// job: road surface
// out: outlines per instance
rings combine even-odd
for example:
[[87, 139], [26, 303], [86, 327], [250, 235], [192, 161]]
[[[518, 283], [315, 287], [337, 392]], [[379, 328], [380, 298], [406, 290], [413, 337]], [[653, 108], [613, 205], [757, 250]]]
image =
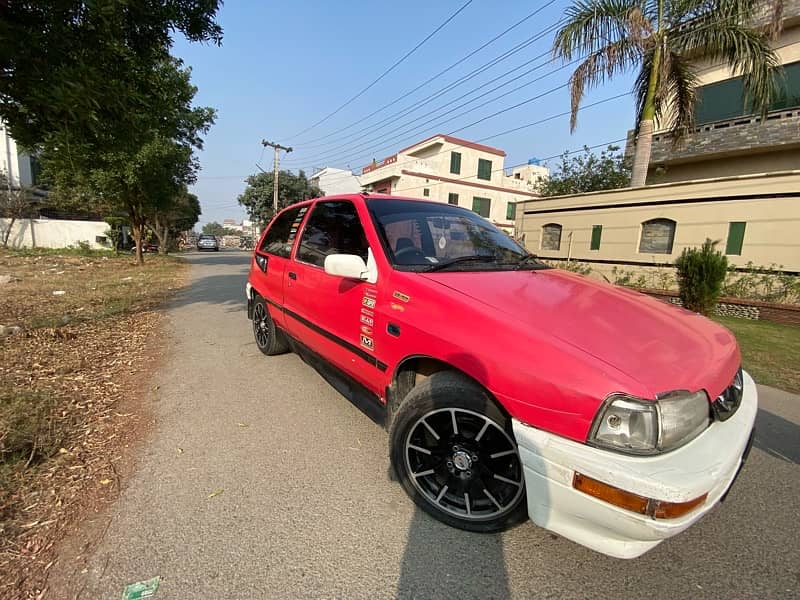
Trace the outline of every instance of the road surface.
[[162, 577], [156, 600], [196, 598], [223, 599], [280, 598], [761, 598], [800, 597], [800, 398], [763, 387], [758, 436], [748, 463], [727, 501], [698, 525], [638, 559], [627, 562], [598, 554], [527, 523], [501, 535], [471, 534], [446, 527], [417, 510], [389, 473], [387, 435], [294, 354], [266, 358], [256, 349], [245, 313], [244, 288], [249, 256], [239, 252], [187, 255], [192, 265], [192, 285], [169, 309], [169, 331], [175, 350], [154, 383], [160, 386], [154, 408], [157, 424], [142, 449], [138, 467], [112, 511], [110, 527], [89, 562], [80, 598], [118, 600], [126, 583]]

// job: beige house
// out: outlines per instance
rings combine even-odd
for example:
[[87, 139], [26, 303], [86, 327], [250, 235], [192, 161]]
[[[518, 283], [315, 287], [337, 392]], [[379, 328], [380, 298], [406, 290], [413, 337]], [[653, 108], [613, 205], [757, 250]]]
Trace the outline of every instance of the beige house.
[[707, 238], [720, 241], [718, 248], [726, 254], [730, 263], [742, 267], [751, 262], [756, 266], [780, 266], [783, 270], [798, 273], [800, 269], [800, 169], [786, 172], [692, 181], [556, 197], [520, 203], [517, 210], [517, 227], [528, 250], [544, 258], [581, 261], [590, 265], [596, 276], [608, 276], [614, 266], [631, 269], [636, 272], [672, 264], [685, 247], [699, 247]]
[[[747, 174], [764, 173], [800, 168], [800, 0], [784, 0], [783, 30], [779, 38], [771, 43], [782, 63], [785, 77], [781, 84], [782, 90], [763, 122], [761, 116], [751, 114], [746, 105], [741, 77], [735, 77], [728, 67], [709, 63], [698, 63], [694, 68], [701, 84], [695, 116], [696, 127], [679, 146], [674, 147], [672, 134], [668, 132], [655, 132], [647, 183], [664, 183]], [[629, 133], [627, 153], [633, 153], [632, 133]], [[758, 21], [762, 24], [768, 21], [765, 13]]]
[[504, 168], [505, 151], [443, 134], [437, 134], [363, 168], [360, 182], [366, 191], [429, 199], [465, 207], [474, 211], [502, 228], [513, 229], [516, 215], [516, 202], [540, 197], [534, 190], [538, 179], [549, 175], [546, 168], [533, 164], [516, 167], [508, 175]]

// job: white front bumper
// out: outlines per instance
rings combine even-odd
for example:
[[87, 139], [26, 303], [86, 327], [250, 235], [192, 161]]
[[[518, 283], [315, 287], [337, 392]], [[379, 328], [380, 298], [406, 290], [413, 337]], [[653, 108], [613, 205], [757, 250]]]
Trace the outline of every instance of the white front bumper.
[[[703, 433], [687, 445], [659, 456], [635, 457], [599, 449], [539, 430], [514, 419], [513, 426], [524, 470], [529, 516], [536, 524], [601, 553], [621, 558], [634, 558], [651, 549], [662, 541], [683, 531], [711, 510], [729, 488], [737, 474], [754, 425], [757, 411], [757, 390], [751, 377], [745, 372], [742, 403], [733, 417], [723, 422], [715, 422]], [[576, 472], [644, 497], [671, 502], [685, 502], [709, 493], [706, 502], [688, 514], [674, 519], [656, 519], [623, 509], [574, 489], [572, 480]]]

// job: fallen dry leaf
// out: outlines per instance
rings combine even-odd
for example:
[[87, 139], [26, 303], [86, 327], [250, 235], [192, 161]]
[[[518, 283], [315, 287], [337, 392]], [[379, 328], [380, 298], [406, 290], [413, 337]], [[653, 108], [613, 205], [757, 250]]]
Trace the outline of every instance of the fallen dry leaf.
[[225, 491], [222, 489], [219, 489], [215, 490], [210, 494], [208, 496], [209, 499], [220, 495]]

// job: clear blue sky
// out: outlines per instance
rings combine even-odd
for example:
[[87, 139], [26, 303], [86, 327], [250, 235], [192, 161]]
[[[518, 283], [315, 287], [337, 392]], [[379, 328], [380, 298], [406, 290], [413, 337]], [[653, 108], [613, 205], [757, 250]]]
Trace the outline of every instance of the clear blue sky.
[[[257, 171], [256, 162], [271, 170], [272, 150], [262, 151], [261, 139], [277, 140], [296, 149], [282, 161], [282, 168], [312, 170], [326, 166], [359, 168], [435, 133], [446, 133], [505, 149], [507, 167], [534, 157], [545, 158], [570, 150], [623, 138], [635, 119], [630, 95], [581, 112], [577, 131], [571, 135], [567, 116], [498, 137], [484, 138], [569, 110], [569, 91], [565, 88], [463, 130], [466, 125], [566, 83], [572, 69], [557, 63], [542, 64], [550, 57], [541, 58], [446, 107], [421, 117], [551, 49], [552, 32], [411, 113], [374, 127], [369, 127], [456, 81], [559, 21], [569, 1], [558, 0], [460, 65], [454, 67], [407, 98], [366, 120], [368, 114], [412, 90], [546, 3], [529, 0], [476, 0], [375, 86], [337, 114], [303, 135], [295, 135], [317, 122], [364, 88], [456, 11], [466, 0], [407, 0], [401, 3], [352, 0], [341, 2], [301, 0], [294, 2], [263, 2], [256, 0], [227, 0], [218, 18], [225, 31], [222, 48], [177, 40], [173, 52], [193, 68], [193, 81], [199, 88], [195, 103], [216, 108], [219, 114], [199, 156], [203, 168], [193, 191], [199, 196], [203, 212], [201, 223], [246, 216], [236, 202], [247, 176]], [[630, 91], [632, 76], [625, 76], [586, 95], [585, 104]], [[541, 64], [537, 70], [458, 110], [457, 106]], [[495, 101], [496, 97], [531, 81], [526, 87]], [[356, 125], [324, 140], [314, 141], [352, 124]], [[489, 100], [488, 104], [465, 115], [461, 114]]]

